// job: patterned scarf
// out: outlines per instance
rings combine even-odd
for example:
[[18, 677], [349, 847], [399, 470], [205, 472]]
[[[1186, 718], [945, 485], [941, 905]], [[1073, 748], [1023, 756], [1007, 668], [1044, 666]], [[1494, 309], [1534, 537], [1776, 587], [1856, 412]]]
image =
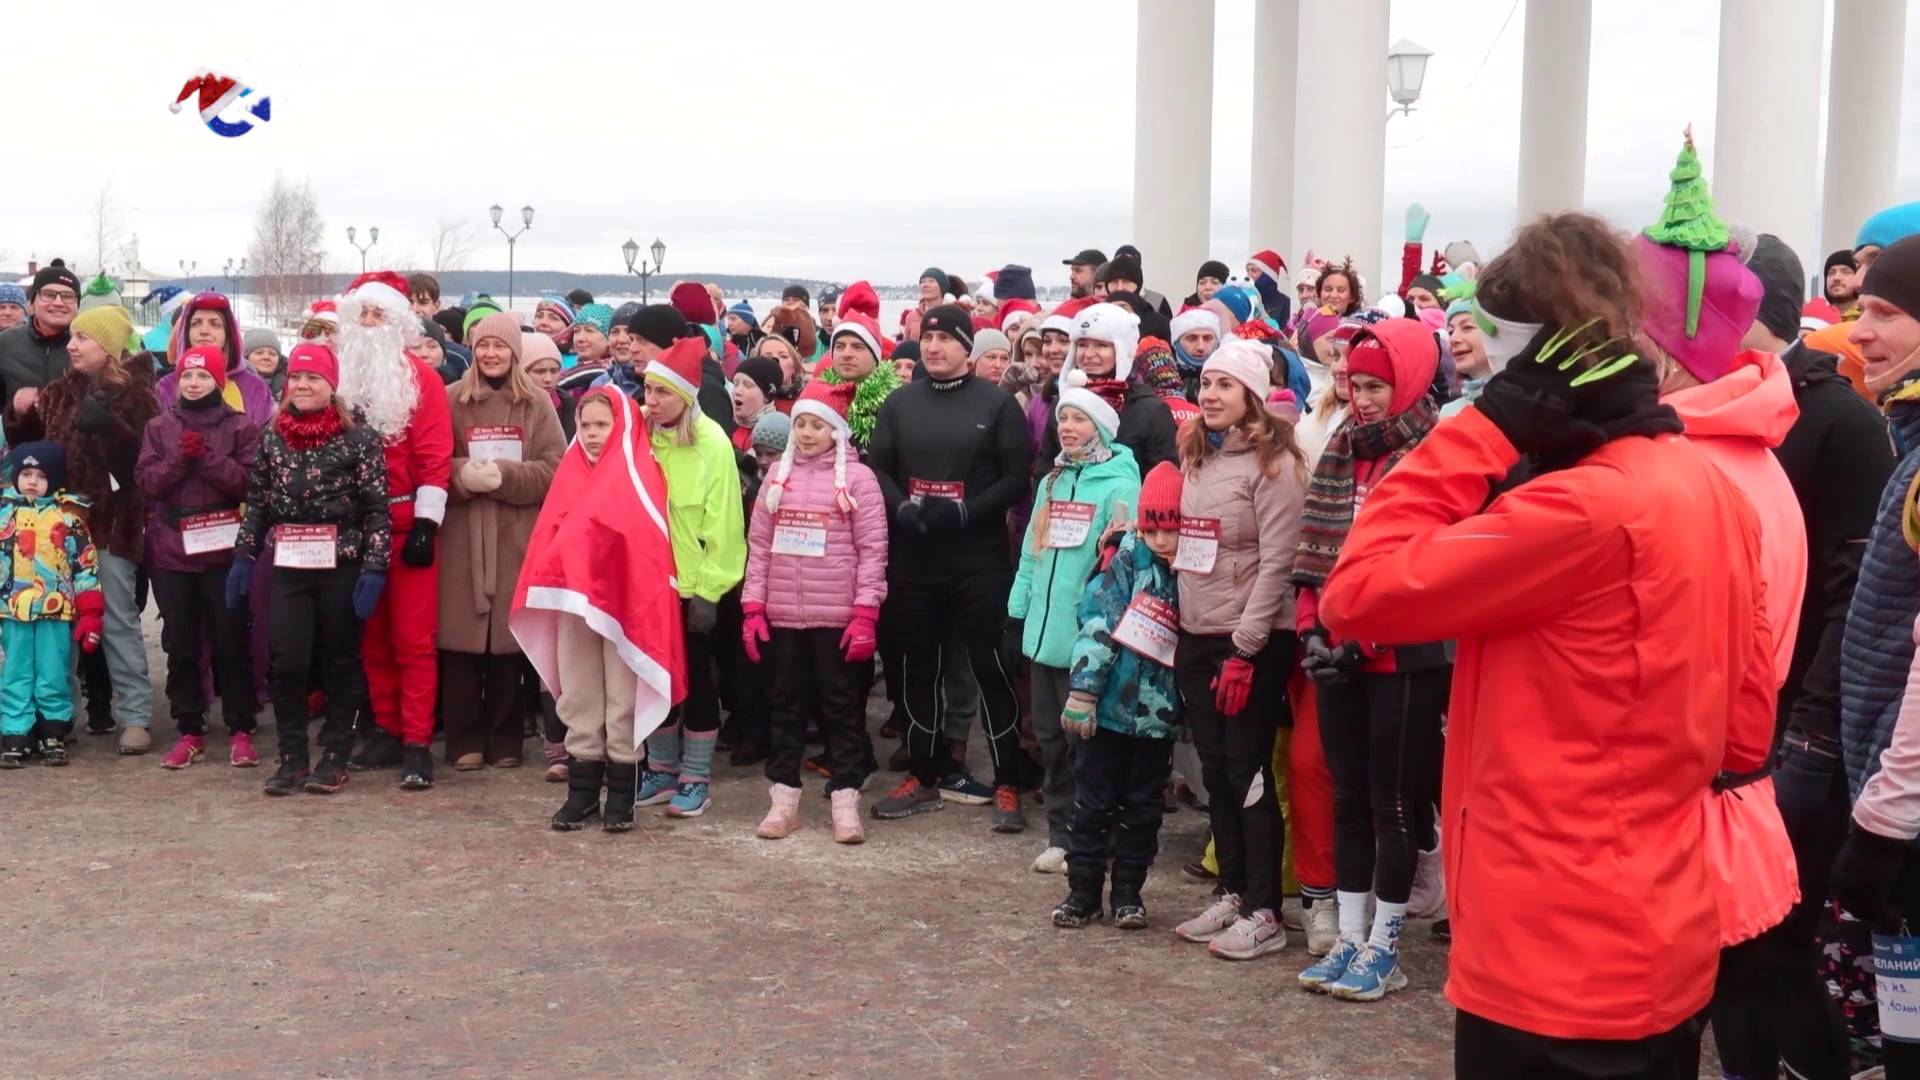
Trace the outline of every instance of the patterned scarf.
[[1090, 378], [1084, 388], [1089, 390], [1118, 412], [1124, 410], [1128, 387], [1127, 381], [1110, 378]]
[[1184, 387], [1179, 364], [1170, 345], [1161, 339], [1150, 337], [1142, 339], [1137, 351], [1134, 364], [1134, 373], [1161, 398], [1184, 396]]
[[1384, 475], [1432, 429], [1438, 415], [1430, 397], [1423, 396], [1411, 407], [1396, 416], [1370, 424], [1344, 423], [1330, 438], [1311, 479], [1304, 503], [1299, 545], [1292, 574], [1294, 585], [1320, 589], [1333, 570], [1354, 519], [1356, 459], [1382, 461], [1376, 477]]

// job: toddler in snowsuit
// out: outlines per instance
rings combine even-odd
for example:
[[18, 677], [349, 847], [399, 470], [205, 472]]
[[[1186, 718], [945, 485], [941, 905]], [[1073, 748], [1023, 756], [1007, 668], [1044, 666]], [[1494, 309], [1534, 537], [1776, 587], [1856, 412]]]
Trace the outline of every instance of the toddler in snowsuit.
[[[0, 523], [0, 552], [8, 566], [4, 609], [0, 611], [0, 638], [5, 650], [4, 668], [0, 668], [0, 768], [21, 768], [30, 750], [36, 750], [48, 766], [66, 765], [65, 737], [71, 728], [73, 706], [70, 684], [72, 642], [78, 641], [87, 653], [99, 648], [105, 605], [96, 572], [96, 552], [85, 522], [86, 500], [64, 491], [66, 460], [63, 448], [51, 442], [28, 442], [16, 447], [7, 460], [14, 482], [0, 497], [5, 507], [5, 521]], [[33, 743], [38, 718], [38, 743]]]
[[1083, 927], [1101, 914], [1101, 888], [1110, 857], [1112, 865], [1110, 904], [1115, 926], [1127, 930], [1148, 926], [1141, 890], [1157, 851], [1163, 808], [1162, 791], [1171, 774], [1173, 747], [1182, 717], [1173, 661], [1179, 626], [1178, 594], [1170, 562], [1178, 546], [1182, 476], [1176, 465], [1164, 462], [1151, 469], [1140, 490], [1135, 530], [1123, 538], [1110, 564], [1089, 585], [1080, 610], [1081, 630], [1073, 646], [1062, 728], [1082, 740], [1075, 762], [1075, 802], [1068, 832], [1069, 895], [1051, 913], [1056, 927]]

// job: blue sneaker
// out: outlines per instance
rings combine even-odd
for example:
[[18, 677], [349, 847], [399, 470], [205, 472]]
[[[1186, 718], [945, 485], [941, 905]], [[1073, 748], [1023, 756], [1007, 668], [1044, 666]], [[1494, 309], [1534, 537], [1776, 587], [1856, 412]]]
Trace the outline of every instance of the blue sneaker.
[[1360, 950], [1359, 946], [1345, 939], [1337, 939], [1332, 948], [1318, 961], [1300, 973], [1298, 979], [1302, 988], [1316, 992], [1326, 993], [1328, 985], [1342, 978]]
[[641, 781], [636, 801], [637, 806], [654, 806], [664, 803], [673, 798], [677, 788], [677, 774], [669, 772], [658, 772], [643, 768]]
[[710, 806], [709, 783], [704, 781], [680, 782], [666, 809], [666, 816], [680, 818], [688, 818], [700, 816]]
[[1339, 979], [1327, 985], [1326, 993], [1343, 1000], [1368, 1002], [1379, 1000], [1389, 993], [1403, 989], [1408, 985], [1408, 979], [1399, 967], [1397, 951], [1378, 950], [1368, 946], [1360, 950]]
[[966, 770], [962, 768], [942, 779], [938, 785], [940, 797], [946, 801], [967, 805], [985, 805], [994, 801], [996, 792], [994, 788], [978, 781]]

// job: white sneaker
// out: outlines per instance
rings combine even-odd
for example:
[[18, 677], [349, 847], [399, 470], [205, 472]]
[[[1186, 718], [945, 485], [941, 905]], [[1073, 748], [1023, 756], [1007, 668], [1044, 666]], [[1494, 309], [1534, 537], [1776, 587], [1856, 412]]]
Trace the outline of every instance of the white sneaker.
[[1295, 896], [1283, 898], [1280, 917], [1283, 926], [1292, 931], [1300, 931], [1305, 929], [1305, 914], [1301, 898]]
[[1185, 940], [1193, 942], [1209, 942], [1232, 926], [1240, 917], [1240, 898], [1232, 894], [1222, 894], [1214, 899], [1202, 913], [1174, 928], [1176, 935]]
[[1317, 899], [1315, 905], [1307, 912], [1308, 922], [1306, 929], [1308, 952], [1315, 956], [1325, 956], [1339, 939], [1336, 901], [1330, 897]]
[[1062, 847], [1049, 846], [1034, 859], [1031, 865], [1032, 872], [1047, 874], [1065, 874], [1067, 867], [1066, 863], [1067, 853]]
[[1250, 960], [1285, 949], [1287, 942], [1287, 931], [1270, 910], [1264, 909], [1239, 919], [1224, 932], [1215, 937], [1208, 945], [1209, 952], [1217, 958], [1232, 960]]
[[1413, 884], [1408, 903], [1407, 917], [1412, 918], [1434, 918], [1446, 913], [1446, 895], [1442, 856], [1436, 832], [1436, 847], [1431, 851], [1418, 852]]

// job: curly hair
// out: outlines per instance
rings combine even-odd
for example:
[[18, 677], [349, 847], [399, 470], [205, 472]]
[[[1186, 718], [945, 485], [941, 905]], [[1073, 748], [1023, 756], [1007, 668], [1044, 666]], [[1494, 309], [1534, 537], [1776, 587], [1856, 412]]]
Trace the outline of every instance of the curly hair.
[[1349, 255], [1338, 266], [1330, 266], [1322, 271], [1316, 288], [1316, 296], [1323, 295], [1327, 280], [1335, 275], [1343, 276], [1349, 287], [1351, 298], [1348, 306], [1345, 310], [1335, 313], [1343, 316], [1350, 314], [1365, 307], [1364, 291], [1358, 274]]
[[1488, 312], [1510, 320], [1567, 328], [1590, 324], [1573, 339], [1578, 345], [1598, 347], [1614, 341], [1632, 347], [1641, 317], [1640, 275], [1627, 236], [1592, 214], [1571, 212], [1542, 216], [1518, 230], [1509, 246], [1481, 270], [1476, 283], [1475, 301]]

